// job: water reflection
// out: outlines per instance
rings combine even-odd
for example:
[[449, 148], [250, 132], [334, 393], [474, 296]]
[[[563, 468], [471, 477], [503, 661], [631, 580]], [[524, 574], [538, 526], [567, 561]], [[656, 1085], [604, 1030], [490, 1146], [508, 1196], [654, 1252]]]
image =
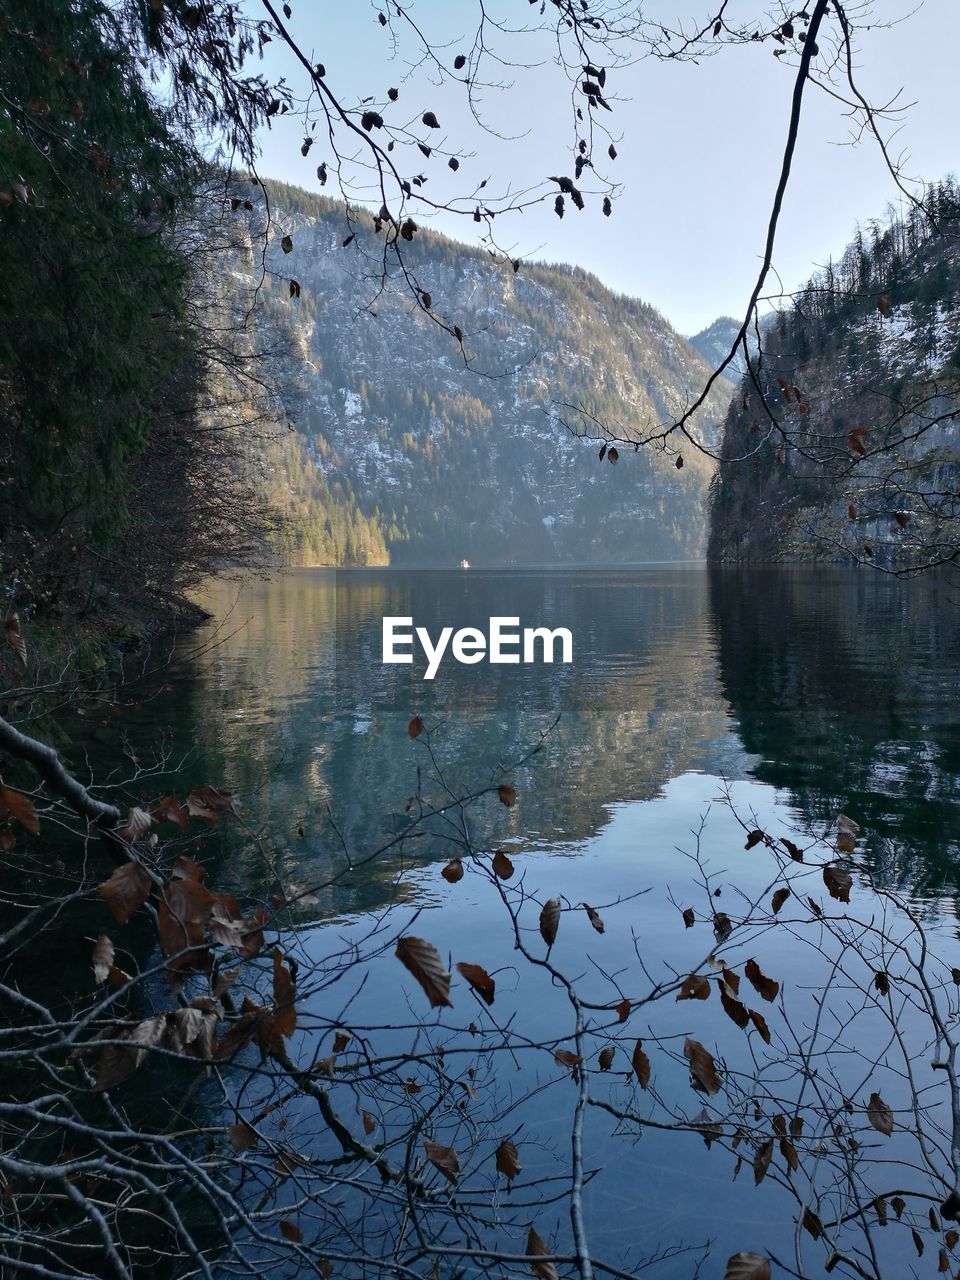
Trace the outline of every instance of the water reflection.
[[[198, 739], [188, 781], [215, 781], [241, 793], [255, 827], [271, 835], [270, 853], [242, 832], [231, 832], [227, 873], [250, 891], [321, 878], [344, 857], [328, 813], [353, 852], [369, 849], [400, 828], [425, 752], [406, 736], [406, 723], [415, 712], [434, 726], [437, 761], [453, 789], [485, 781], [500, 764], [521, 755], [559, 715], [559, 723], [530, 767], [519, 772], [517, 808], [497, 815], [497, 839], [512, 839], [518, 848], [580, 848], [608, 823], [611, 805], [654, 798], [669, 780], [691, 770], [734, 779], [752, 776], [786, 790], [811, 823], [829, 823], [838, 811], [854, 813], [869, 835], [868, 850], [883, 881], [927, 893], [955, 875], [960, 784], [960, 611], [944, 587], [846, 571], [649, 570], [526, 572], [292, 572], [274, 580], [212, 585], [205, 600], [218, 622], [217, 645], [203, 658], [186, 664], [175, 683], [178, 692], [158, 710], [184, 743]], [[575, 636], [573, 666], [442, 665], [435, 681], [423, 681], [423, 664], [384, 666], [381, 661], [381, 617], [409, 616], [435, 634], [444, 626], [486, 625], [490, 615], [519, 616], [522, 625], [568, 626]], [[343, 897], [323, 908], [357, 910], [383, 900], [393, 870], [356, 877]], [[418, 857], [435, 860], [447, 852], [440, 837], [420, 843]]]

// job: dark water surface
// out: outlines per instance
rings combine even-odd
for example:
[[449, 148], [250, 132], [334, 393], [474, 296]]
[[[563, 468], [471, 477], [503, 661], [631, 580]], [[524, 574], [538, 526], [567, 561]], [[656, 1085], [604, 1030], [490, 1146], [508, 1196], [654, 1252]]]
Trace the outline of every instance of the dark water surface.
[[[509, 810], [491, 797], [470, 813], [470, 837], [479, 849], [507, 848], [530, 893], [601, 904], [647, 889], [634, 904], [612, 910], [604, 937], [593, 936], [583, 915], [565, 917], [554, 958], [582, 967], [586, 954], [608, 974], [637, 957], [684, 972], [701, 963], [713, 941], [680, 923], [680, 906], [716, 909], [689, 856], [697, 849], [727, 908], [769, 882], [770, 866], [744, 849], [743, 831], [721, 799], [729, 791], [739, 812], [770, 831], [823, 837], [841, 811], [855, 817], [865, 832], [855, 857], [861, 874], [907, 895], [948, 949], [955, 944], [955, 906], [960, 869], [960, 605], [950, 588], [933, 580], [907, 584], [862, 571], [747, 572], [652, 568], [608, 571], [294, 572], [274, 580], [212, 586], [203, 599], [215, 620], [188, 644], [217, 640], [203, 656], [183, 659], [170, 692], [150, 703], [156, 728], [172, 726], [175, 743], [200, 743], [184, 769], [190, 783], [211, 782], [241, 794], [248, 826], [225, 825], [210, 849], [218, 885], [258, 897], [316, 886], [345, 865], [344, 842], [355, 860], [405, 827], [407, 800], [433, 769], [423, 740], [411, 741], [405, 727], [415, 713], [429, 725], [436, 763], [452, 791], [484, 783], [558, 722], [535, 757], [511, 778], [519, 799]], [[606, 1170], [587, 1190], [596, 1251], [616, 1265], [669, 1243], [715, 1243], [705, 1274], [720, 1276], [727, 1254], [742, 1249], [789, 1251], [790, 1223], [778, 1221], [771, 1187], [754, 1188], [749, 1167], [734, 1185], [730, 1160], [691, 1134], [616, 1135], [616, 1122], [598, 1115], [587, 1132], [589, 1166]], [[497, 1007], [522, 1019], [529, 1037], [567, 1035], [563, 1001], [543, 978], [517, 970], [501, 905], [479, 876], [449, 886], [438, 872], [457, 849], [437, 826], [430, 835], [308, 897], [298, 918], [305, 947], [318, 958], [366, 928], [373, 914], [392, 901], [446, 955], [499, 969]], [[491, 615], [519, 615], [522, 625], [566, 626], [575, 636], [572, 666], [463, 666], [447, 660], [433, 683], [423, 681], [423, 667], [381, 664], [381, 617], [402, 614], [431, 629], [485, 624]], [[527, 1070], [545, 1091], [525, 1114], [525, 1169], [556, 1173], [568, 1147], [570, 1081], [546, 1055]], [[354, 1024], [425, 1012], [422, 993], [390, 956], [349, 1008]], [[723, 1044], [733, 1034], [716, 1003], [658, 1004], [655, 1032]], [[804, 959], [791, 942], [769, 934], [755, 953], [767, 970], [802, 987]], [[701, 1105], [678, 1064], [663, 1066], [659, 1087], [693, 1113]], [[569, 1232], [565, 1210], [555, 1207], [538, 1218], [540, 1234]], [[460, 981], [453, 1004], [464, 1027], [477, 1007]], [[695, 1262], [683, 1254], [655, 1274], [689, 1278]]]

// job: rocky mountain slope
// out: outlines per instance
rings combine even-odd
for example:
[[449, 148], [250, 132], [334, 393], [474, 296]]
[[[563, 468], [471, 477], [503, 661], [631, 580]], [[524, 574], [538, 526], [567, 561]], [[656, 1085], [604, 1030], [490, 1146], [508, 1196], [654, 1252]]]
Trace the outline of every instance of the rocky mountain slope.
[[[393, 265], [383, 277], [383, 238], [366, 215], [347, 216], [342, 205], [296, 189], [268, 183], [272, 217], [262, 313], [289, 346], [286, 407], [297, 428], [271, 453], [270, 497], [288, 518], [278, 554], [299, 564], [402, 563], [406, 564], [604, 562], [684, 559], [704, 554], [709, 463], [692, 449], [679, 470], [672, 451], [622, 448], [598, 459], [599, 441], [576, 438], [590, 416], [612, 423], [629, 439], [680, 410], [710, 372], [704, 360], [651, 306], [611, 292], [589, 274], [564, 266], [512, 264], [418, 228], [411, 242], [402, 241], [403, 261], [429, 296], [427, 307], [418, 305]], [[248, 289], [261, 278], [254, 214], [236, 277]], [[728, 396], [718, 391], [694, 428], [715, 436]], [[462, 333], [463, 346], [428, 315], [428, 309]]]
[[899, 570], [922, 569], [960, 555], [960, 193], [952, 181], [929, 189], [924, 208], [860, 231], [838, 263], [829, 263], [796, 298], [793, 310], [781, 312], [766, 329], [757, 387], [745, 378], [730, 408], [723, 427], [722, 462], [713, 485], [709, 556], [720, 562], [819, 560], [871, 562]]

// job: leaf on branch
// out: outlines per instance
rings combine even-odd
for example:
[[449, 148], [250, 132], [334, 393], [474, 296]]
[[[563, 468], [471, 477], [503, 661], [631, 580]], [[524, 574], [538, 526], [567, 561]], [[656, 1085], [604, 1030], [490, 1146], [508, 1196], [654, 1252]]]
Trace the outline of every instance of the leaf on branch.
[[519, 1160], [517, 1148], [513, 1142], [508, 1139], [500, 1143], [496, 1150], [495, 1157], [495, 1163], [497, 1171], [505, 1176], [509, 1183], [520, 1174], [522, 1167]]
[[0, 821], [10, 815], [30, 833], [35, 835], [39, 835], [39, 819], [34, 805], [30, 797], [21, 792], [5, 786], [0, 786]]
[[435, 113], [431, 111], [426, 111], [422, 117], [422, 122], [427, 128], [439, 129], [440, 125]]
[[130, 861], [115, 869], [110, 878], [98, 888], [119, 925], [125, 924], [133, 913], [146, 901], [151, 891], [152, 881], [147, 871], [140, 863]]
[[517, 794], [515, 789], [512, 785], [506, 784], [500, 784], [497, 789], [499, 798], [502, 804], [508, 807], [512, 807], [516, 804]]
[[610, 464], [615, 465], [617, 464], [619, 457], [619, 453], [616, 447], [611, 445], [607, 452], [607, 459]]
[[629, 999], [625, 998], [613, 1007], [613, 1011], [617, 1013], [619, 1022], [625, 1022], [629, 1016], [632, 1007]]
[[295, 1224], [288, 1220], [282, 1219], [278, 1224], [281, 1235], [286, 1239], [296, 1243], [302, 1242], [303, 1237], [301, 1232]]
[[818, 1215], [811, 1208], [805, 1207], [801, 1222], [802, 1227], [816, 1240], [822, 1236], [823, 1232], [823, 1228], [822, 1223]]
[[255, 1130], [247, 1123], [241, 1122], [229, 1126], [227, 1131], [231, 1147], [235, 1154], [239, 1154], [256, 1146], [258, 1141], [258, 1136]]
[[12, 649], [23, 666], [27, 666], [27, 654], [25, 642], [20, 627], [18, 613], [12, 612], [5, 622], [5, 632], [7, 643]]
[[771, 1040], [771, 1036], [768, 1025], [764, 1017], [757, 1011], [750, 1009], [748, 1012], [751, 1021], [765, 1043], [770, 1044]]
[[407, 729], [408, 734], [411, 739], [416, 739], [422, 732], [424, 728], [424, 722], [421, 716], [416, 715], [409, 721]]
[[753, 1165], [755, 1180], [755, 1185], [759, 1185], [767, 1173], [771, 1161], [774, 1144], [773, 1138], [768, 1138], [758, 1149], [754, 1158]]
[[597, 933], [602, 934], [605, 932], [605, 926], [603, 921], [598, 912], [585, 902], [581, 904], [584, 908], [588, 916], [591, 925]]
[[700, 1042], [688, 1038], [684, 1042], [684, 1054], [687, 1058], [695, 1087], [712, 1096], [720, 1091], [720, 1082], [716, 1068], [715, 1060]]
[[458, 962], [456, 966], [457, 970], [478, 993], [488, 1005], [492, 1005], [494, 1001], [495, 989], [495, 981], [482, 966], [464, 962]]
[[515, 868], [513, 863], [502, 849], [498, 849], [495, 853], [492, 862], [492, 868], [498, 879], [505, 880], [510, 878], [514, 875]]
[[99, 984], [106, 981], [114, 964], [115, 954], [114, 944], [108, 936], [101, 934], [98, 938], [94, 946], [91, 958], [95, 981]]
[[695, 913], [693, 908], [687, 908], [682, 913], [682, 917], [685, 927], [689, 929], [693, 927], [695, 923]]
[[831, 897], [843, 903], [849, 903], [852, 884], [852, 876], [835, 863], [824, 866], [822, 874], [824, 883], [828, 890]]
[[796, 1149], [789, 1139], [784, 1136], [780, 1138], [779, 1144], [781, 1153], [791, 1170], [795, 1171], [799, 1171], [799, 1160]]
[[423, 939], [412, 936], [406, 936], [399, 939], [395, 954], [421, 985], [432, 1007], [446, 1006], [452, 1007], [449, 992], [451, 975], [443, 966], [439, 953], [433, 945]]
[[756, 1253], [750, 1252], [742, 1252], [731, 1256], [728, 1260], [724, 1274], [724, 1280], [771, 1280], [771, 1267], [768, 1259]]
[[798, 862], [803, 862], [803, 851], [793, 842], [786, 837], [782, 837], [781, 842], [787, 850], [792, 860]]
[[281, 248], [284, 254], [289, 254], [293, 248], [293, 242], [292, 238], [289, 234], [285, 234], [281, 240]]
[[283, 963], [282, 954], [279, 948], [274, 948], [272, 955], [273, 963], [273, 994], [275, 1010], [273, 1018], [273, 1030], [287, 1039], [296, 1030], [297, 1018], [295, 1003], [295, 985], [290, 969]]
[[792, 891], [786, 887], [782, 887], [775, 891], [771, 901], [772, 912], [776, 915], [789, 897]]
[[221, 814], [229, 812], [235, 815], [239, 813], [239, 802], [233, 793], [208, 785], [206, 785], [189, 794], [186, 801], [189, 814], [200, 818], [215, 827]]
[[729, 995], [721, 985], [721, 1003], [724, 1010], [728, 1015], [741, 1029], [745, 1029], [749, 1026], [750, 1018], [748, 1011], [741, 1001]]
[[580, 1056], [573, 1052], [564, 1048], [558, 1048], [554, 1053], [554, 1059], [557, 1064], [563, 1066], [573, 1069], [579, 1066], [582, 1060]]
[[424, 1139], [424, 1148], [428, 1159], [443, 1175], [451, 1184], [456, 1185], [460, 1167], [458, 1155], [452, 1148], [436, 1143], [429, 1139]]
[[186, 832], [189, 827], [189, 815], [174, 795], [168, 794], [151, 806], [150, 811], [157, 821], [170, 821], [179, 826], [182, 831]]
[[559, 898], [552, 898], [547, 901], [542, 908], [539, 919], [539, 928], [541, 936], [549, 948], [554, 944], [557, 934], [561, 911], [561, 903]]
[[376, 1122], [370, 1111], [362, 1110], [362, 1121], [365, 1135], [369, 1136], [376, 1130]]
[[441, 869], [441, 876], [450, 884], [456, 883], [463, 878], [464, 870], [462, 863], [459, 858], [453, 858]]
[[776, 997], [779, 991], [779, 983], [764, 975], [755, 959], [749, 959], [744, 966], [744, 974], [761, 997], [771, 1003]]
[[878, 1092], [872, 1092], [869, 1098], [867, 1108], [867, 1116], [870, 1123], [876, 1130], [885, 1136], [890, 1136], [894, 1128], [894, 1118], [891, 1110]]
[[749, 832], [745, 844], [745, 849], [750, 850], [765, 839], [765, 834], [762, 830], [754, 829]]
[[677, 1001], [690, 999], [705, 1000], [709, 998], [711, 988], [708, 979], [702, 975], [692, 974], [685, 978], [682, 983], [676, 999]]
[[598, 1060], [601, 1071], [608, 1071], [613, 1062], [617, 1048], [613, 1045], [607, 1045], [600, 1051]]
[[122, 827], [118, 828], [116, 834], [126, 842], [134, 842], [146, 833], [152, 823], [152, 815], [146, 810], [139, 807], [130, 807], [126, 821]]
[[642, 1048], [642, 1041], [637, 1039], [631, 1059], [631, 1063], [634, 1073], [641, 1088], [647, 1089], [649, 1085], [651, 1074], [650, 1062], [647, 1054]]
[[[526, 1253], [531, 1259], [535, 1259], [550, 1256], [552, 1252], [535, 1230], [531, 1226], [529, 1230], [526, 1245]], [[559, 1280], [557, 1271], [553, 1262], [531, 1260], [531, 1268], [534, 1274], [541, 1280]]]

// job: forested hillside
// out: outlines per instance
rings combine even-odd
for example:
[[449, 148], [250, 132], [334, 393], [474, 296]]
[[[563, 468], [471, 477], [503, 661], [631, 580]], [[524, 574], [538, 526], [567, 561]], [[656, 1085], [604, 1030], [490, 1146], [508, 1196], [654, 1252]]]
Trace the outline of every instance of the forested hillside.
[[[301, 564], [499, 562], [617, 562], [695, 557], [703, 553], [709, 463], [691, 449], [678, 470], [675, 451], [615, 449], [598, 459], [599, 445], [575, 438], [595, 418], [618, 423], [627, 440], [679, 410], [708, 375], [708, 365], [651, 306], [612, 293], [587, 273], [570, 267], [504, 263], [420, 228], [403, 250], [406, 264], [429, 286], [431, 306], [462, 333], [462, 345], [413, 300], [394, 267], [381, 281], [383, 236], [371, 219], [304, 191], [267, 183], [272, 222], [261, 326], [283, 321], [293, 352], [287, 372], [299, 389], [286, 403], [297, 429], [271, 457], [274, 470], [268, 498], [287, 518], [275, 547], [280, 558]], [[262, 234], [257, 211], [234, 213], [247, 235], [246, 286], [260, 285], [258, 248]], [[726, 392], [719, 392], [694, 427], [713, 432], [725, 406]], [[280, 248], [284, 235], [293, 243], [286, 254]]]
[[957, 528], [960, 461], [957, 416], [960, 409], [960, 193], [952, 180], [930, 188], [922, 206], [859, 230], [839, 263], [830, 262], [766, 329], [756, 383], [746, 376], [723, 424], [722, 464], [713, 483], [709, 555], [716, 561], [827, 560], [871, 562], [900, 570], [928, 567], [954, 558], [960, 547]]
[[275, 416], [263, 380], [255, 376], [257, 353], [220, 285], [220, 267], [230, 242], [222, 224], [223, 188], [141, 82], [142, 67], [119, 33], [114, 14], [98, 3], [41, 3], [4, 19], [2, 31], [0, 144], [0, 562], [8, 611], [75, 620], [105, 636], [181, 610], [184, 590], [225, 560], [239, 561], [262, 543], [270, 524], [259, 473], [263, 431]]

